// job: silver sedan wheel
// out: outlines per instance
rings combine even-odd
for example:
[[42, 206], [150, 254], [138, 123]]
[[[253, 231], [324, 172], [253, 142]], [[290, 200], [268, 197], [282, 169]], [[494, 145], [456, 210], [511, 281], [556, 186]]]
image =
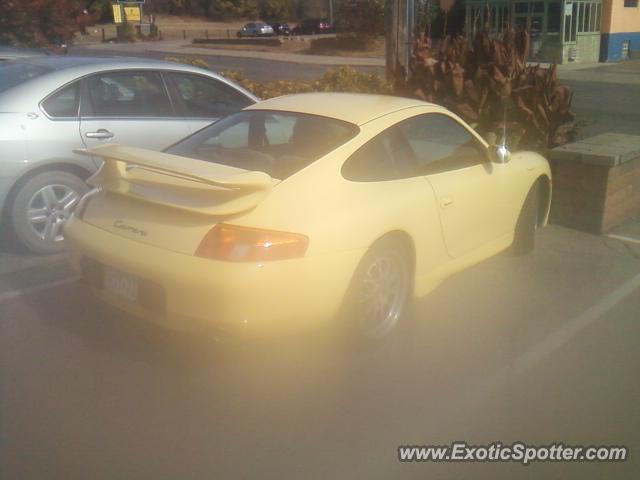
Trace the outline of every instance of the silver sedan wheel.
[[76, 204], [80, 198], [80, 194], [68, 186], [59, 184], [54, 184], [45, 186], [37, 191], [31, 198], [28, 203], [27, 215], [29, 224], [38, 237], [47, 242], [59, 242], [63, 240], [62, 227], [70, 217]]
[[406, 301], [409, 283], [407, 265], [404, 258], [399, 252], [383, 251], [376, 255], [366, 267], [363, 273], [358, 305], [360, 330], [369, 338], [379, 338], [385, 335], [395, 327], [401, 315]]

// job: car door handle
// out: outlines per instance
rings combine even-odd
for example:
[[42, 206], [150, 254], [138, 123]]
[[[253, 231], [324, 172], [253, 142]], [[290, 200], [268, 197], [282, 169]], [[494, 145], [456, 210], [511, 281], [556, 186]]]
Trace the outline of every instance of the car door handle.
[[440, 200], [440, 204], [441, 208], [447, 208], [453, 205], [454, 201], [452, 197], [447, 196], [445, 197], [441, 197]]
[[105, 129], [100, 129], [94, 132], [86, 132], [85, 135], [87, 138], [98, 139], [106, 139], [114, 137], [114, 133], [111, 132]]

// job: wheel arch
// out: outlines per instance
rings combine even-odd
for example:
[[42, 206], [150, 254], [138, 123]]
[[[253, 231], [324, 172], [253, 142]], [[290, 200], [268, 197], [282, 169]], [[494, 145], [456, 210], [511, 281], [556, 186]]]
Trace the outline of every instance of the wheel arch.
[[2, 208], [1, 217], [3, 221], [7, 221], [10, 209], [17, 194], [22, 186], [33, 177], [44, 172], [60, 171], [76, 175], [85, 182], [92, 172], [76, 163], [61, 161], [37, 165], [23, 173], [13, 184], [10, 188], [5, 198]]
[[[349, 285], [351, 285], [356, 274], [368, 252], [379, 243], [387, 240], [396, 242], [401, 245], [403, 250], [407, 255], [410, 269], [411, 292], [413, 292], [416, 260], [416, 253], [414, 240], [408, 232], [399, 229], [389, 231], [380, 235], [370, 243], [369, 247], [364, 251], [350, 275]], [[345, 300], [348, 295], [348, 291], [352, 287], [349, 287], [345, 295]]]
[[[399, 229], [391, 230], [377, 237], [371, 244], [367, 251], [367, 252], [377, 244], [383, 241], [393, 241], [398, 243], [406, 254], [410, 270], [410, 292], [413, 296], [415, 284], [416, 258], [416, 251], [414, 239], [407, 231]], [[355, 270], [352, 274], [355, 275]]]
[[345, 320], [349, 323], [345, 316], [348, 312], [350, 299], [352, 298], [354, 290], [354, 281], [362, 265], [368, 254], [382, 242], [394, 242], [400, 246], [407, 257], [410, 271], [409, 273], [408, 300], [412, 298], [414, 294], [415, 274], [415, 260], [416, 256], [414, 240], [408, 232], [400, 229], [396, 229], [382, 233], [373, 240], [358, 261], [355, 268], [351, 274], [348, 285], [336, 314], [336, 319], [341, 320]]
[[535, 184], [537, 184], [539, 189], [539, 211], [541, 214], [538, 219], [538, 226], [541, 227], [546, 225], [548, 220], [551, 206], [551, 197], [552, 193], [551, 186], [551, 180], [548, 175], [543, 174], [538, 177]]
[[410, 265], [412, 269], [412, 274], [415, 267], [415, 258], [416, 260], [415, 244], [413, 239], [410, 234], [403, 230], [393, 230], [384, 234], [374, 241], [372, 245], [380, 241], [388, 239], [396, 241], [401, 244], [403, 248], [407, 254]]

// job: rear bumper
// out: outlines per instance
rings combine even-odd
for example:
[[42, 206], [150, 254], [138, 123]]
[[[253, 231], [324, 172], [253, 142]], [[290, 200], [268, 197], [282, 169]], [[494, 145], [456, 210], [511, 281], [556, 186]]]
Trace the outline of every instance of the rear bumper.
[[[175, 329], [190, 330], [208, 326], [236, 334], [268, 334], [274, 332], [288, 332], [318, 326], [332, 319], [339, 309], [351, 278], [364, 251], [349, 251], [326, 255], [260, 264], [215, 261], [169, 251], [118, 236], [72, 217], [64, 230], [69, 245], [73, 265], [104, 300], [134, 314]], [[146, 289], [146, 296], [157, 303], [128, 302], [102, 289], [99, 280], [86, 278], [86, 262], [116, 269], [134, 276], [152, 287]]]

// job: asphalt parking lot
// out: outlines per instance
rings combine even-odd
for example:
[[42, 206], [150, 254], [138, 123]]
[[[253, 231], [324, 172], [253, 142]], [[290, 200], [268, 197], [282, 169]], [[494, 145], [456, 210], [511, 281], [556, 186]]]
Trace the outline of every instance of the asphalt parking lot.
[[541, 231], [536, 252], [523, 258], [500, 255], [450, 279], [427, 298], [417, 302], [406, 332], [393, 342], [372, 351], [353, 351], [315, 342], [313, 338], [274, 340], [259, 346], [223, 345], [199, 337], [162, 331], [93, 302], [72, 280], [42, 289], [0, 294], [1, 423], [0, 476], [4, 478], [431, 478], [581, 478], [635, 478], [640, 466], [634, 455], [625, 463], [557, 464], [405, 464], [397, 461], [397, 445], [443, 443], [462, 439], [472, 443], [508, 442], [627, 445], [633, 450], [640, 445], [636, 419], [640, 388], [635, 379], [639, 362], [637, 313], [640, 309], [640, 245], [552, 226]]

